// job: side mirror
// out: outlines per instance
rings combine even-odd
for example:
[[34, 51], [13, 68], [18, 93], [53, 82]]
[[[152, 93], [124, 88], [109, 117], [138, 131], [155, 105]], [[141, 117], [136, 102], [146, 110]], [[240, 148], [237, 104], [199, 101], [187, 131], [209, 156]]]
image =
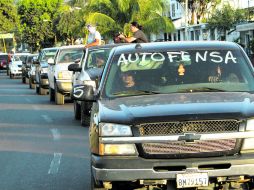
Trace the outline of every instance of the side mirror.
[[54, 65], [54, 59], [53, 58], [49, 58], [48, 60], [48, 64], [53, 65]]
[[94, 92], [94, 86], [90, 85], [76, 85], [78, 86], [74, 86], [73, 89], [72, 97], [71, 97], [73, 100], [86, 101], [92, 102], [96, 100]]
[[70, 64], [68, 67], [69, 72], [70, 71], [77, 72], [81, 72], [82, 68], [78, 65], [80, 64], [75, 63], [74, 64]]
[[82, 59], [76, 59], [74, 62], [75, 64], [79, 64], [81, 60]]

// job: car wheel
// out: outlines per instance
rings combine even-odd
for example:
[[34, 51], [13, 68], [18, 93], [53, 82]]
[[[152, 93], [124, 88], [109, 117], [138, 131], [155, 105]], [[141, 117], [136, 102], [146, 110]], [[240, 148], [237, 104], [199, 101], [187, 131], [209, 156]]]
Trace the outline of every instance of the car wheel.
[[74, 116], [76, 120], [80, 120], [81, 118], [81, 108], [80, 104], [77, 103], [77, 101], [74, 101], [74, 105], [73, 103], [74, 107]]
[[10, 79], [13, 79], [14, 78], [14, 74], [11, 74], [10, 72]]
[[51, 88], [49, 88], [49, 93], [50, 101], [55, 101], [55, 97], [54, 90]]
[[55, 103], [58, 105], [64, 105], [65, 101], [64, 95], [62, 95], [62, 94], [58, 92], [57, 85], [55, 85]]
[[34, 85], [37, 87], [35, 87], [36, 89], [36, 93], [39, 94], [40, 94], [39, 90], [39, 86], [38, 85]]
[[26, 78], [24, 77], [22, 77], [22, 83], [26, 83]]
[[42, 95], [47, 95], [47, 91], [49, 90], [39, 87], [39, 94]]
[[84, 126], [88, 126], [89, 128], [90, 122], [90, 116], [86, 113], [86, 109], [85, 102], [82, 102], [81, 105], [81, 125]]

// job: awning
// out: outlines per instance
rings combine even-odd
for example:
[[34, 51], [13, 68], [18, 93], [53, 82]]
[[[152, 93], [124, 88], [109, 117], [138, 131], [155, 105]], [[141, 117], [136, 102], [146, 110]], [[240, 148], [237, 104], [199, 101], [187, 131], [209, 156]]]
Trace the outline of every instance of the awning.
[[243, 31], [247, 31], [254, 30], [254, 23], [248, 23], [246, 24], [237, 25], [236, 27], [236, 31], [240, 32]]

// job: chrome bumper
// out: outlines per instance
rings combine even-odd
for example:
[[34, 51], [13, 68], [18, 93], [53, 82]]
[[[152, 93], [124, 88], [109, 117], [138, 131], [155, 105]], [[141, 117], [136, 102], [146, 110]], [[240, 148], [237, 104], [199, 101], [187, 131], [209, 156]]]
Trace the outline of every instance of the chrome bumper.
[[199, 170], [196, 168], [188, 168], [184, 171], [176, 171], [158, 172], [152, 169], [101, 169], [93, 167], [92, 168], [93, 176], [94, 176], [96, 180], [103, 181], [130, 181], [146, 179], [152, 179], [150, 180], [161, 179], [172, 180], [176, 179], [176, 174], [181, 174], [193, 172], [197, 173], [201, 172], [207, 172], [209, 177], [213, 177], [234, 176], [254, 176], [254, 164], [247, 164], [245, 165], [232, 165], [229, 169], [225, 169], [203, 170]]
[[72, 89], [72, 84], [71, 80], [57, 80], [56, 83], [59, 91], [62, 92], [66, 93], [70, 93]]

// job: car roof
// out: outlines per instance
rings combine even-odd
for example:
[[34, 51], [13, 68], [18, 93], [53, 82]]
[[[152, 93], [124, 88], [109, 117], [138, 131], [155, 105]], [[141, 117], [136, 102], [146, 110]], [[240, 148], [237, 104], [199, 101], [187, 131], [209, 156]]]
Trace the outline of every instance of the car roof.
[[123, 46], [115, 47], [115, 54], [119, 54], [128, 52], [131, 53], [138, 52], [138, 51], [142, 52], [146, 52], [154, 51], [152, 52], [161, 51], [165, 51], [165, 49], [175, 50], [179, 49], [182, 50], [186, 49], [187, 50], [195, 50], [199, 49], [200, 50], [207, 49], [216, 50], [214, 49], [220, 50], [218, 49], [225, 50], [230, 50], [228, 49], [235, 50], [239, 50], [240, 46], [237, 44], [232, 42], [222, 41], [171, 41], [169, 42], [159, 42], [141, 43], [131, 44]]
[[107, 48], [111, 48], [125, 45], [129, 45], [129, 43], [118, 43], [114, 44], [108, 44], [97, 46], [93, 46], [88, 48], [89, 50], [98, 49]]
[[63, 50], [61, 49], [70, 49], [81, 48], [85, 48], [85, 45], [71, 45], [67, 46], [62, 46], [57, 49]]
[[60, 48], [58, 47], [52, 47], [48, 48], [44, 48], [41, 50], [56, 50]]

